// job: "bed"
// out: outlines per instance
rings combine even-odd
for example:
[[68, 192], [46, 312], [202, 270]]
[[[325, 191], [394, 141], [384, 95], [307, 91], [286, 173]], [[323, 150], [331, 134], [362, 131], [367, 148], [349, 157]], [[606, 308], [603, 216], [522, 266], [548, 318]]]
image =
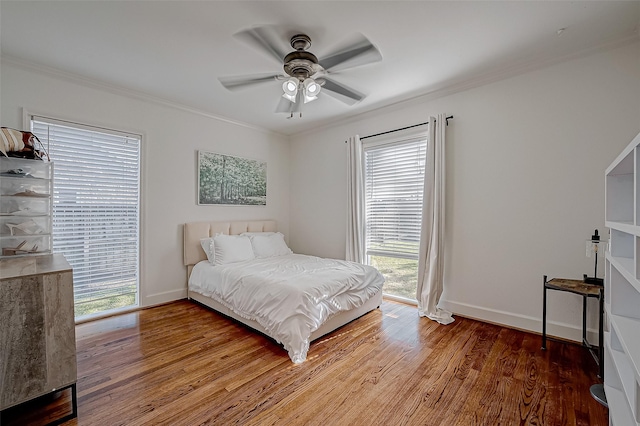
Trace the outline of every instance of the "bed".
[[[379, 272], [372, 267], [351, 262], [300, 255], [291, 253], [272, 257], [242, 260], [232, 264], [214, 265], [210, 263], [200, 241], [223, 234], [215, 240], [248, 233], [258, 236], [256, 240], [277, 232], [276, 222], [272, 220], [259, 221], [193, 222], [184, 224], [184, 264], [187, 268], [189, 298], [238, 321], [282, 344], [294, 363], [302, 363], [306, 358], [310, 342], [319, 338], [379, 307], [382, 300], [382, 285], [384, 280]], [[344, 290], [337, 291], [336, 275], [344, 271], [350, 273]], [[282, 280], [282, 286], [291, 290], [291, 296], [279, 287], [267, 292], [265, 283], [271, 286], [274, 280]], [[300, 306], [303, 302], [311, 312], [302, 312]], [[246, 301], [255, 292], [256, 300]], [[258, 303], [257, 310], [253, 313], [248, 307], [254, 308]], [[291, 313], [281, 312], [286, 309], [292, 309]], [[277, 317], [271, 317], [271, 312], [276, 312]], [[269, 301], [270, 296], [280, 298]], [[265, 314], [264, 308], [272, 311]], [[299, 284], [305, 289], [297, 289]]]

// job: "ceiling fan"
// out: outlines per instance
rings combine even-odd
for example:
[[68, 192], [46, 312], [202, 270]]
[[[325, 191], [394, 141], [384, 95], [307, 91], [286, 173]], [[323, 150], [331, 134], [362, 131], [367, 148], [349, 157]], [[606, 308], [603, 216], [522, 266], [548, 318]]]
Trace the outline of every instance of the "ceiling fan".
[[284, 73], [257, 74], [240, 76], [220, 77], [219, 80], [226, 89], [234, 90], [261, 83], [273, 81], [282, 81], [283, 94], [275, 112], [288, 113], [290, 118], [299, 113], [302, 117], [302, 105], [316, 99], [321, 90], [349, 105], [353, 105], [365, 98], [364, 94], [330, 78], [328, 74], [379, 61], [383, 58], [378, 50], [364, 35], [358, 34], [345, 46], [320, 59], [308, 50], [311, 45], [311, 38], [305, 34], [294, 34], [290, 40], [290, 45], [294, 50], [290, 52], [271, 25], [247, 29], [235, 34], [235, 37], [265, 52], [283, 66]]

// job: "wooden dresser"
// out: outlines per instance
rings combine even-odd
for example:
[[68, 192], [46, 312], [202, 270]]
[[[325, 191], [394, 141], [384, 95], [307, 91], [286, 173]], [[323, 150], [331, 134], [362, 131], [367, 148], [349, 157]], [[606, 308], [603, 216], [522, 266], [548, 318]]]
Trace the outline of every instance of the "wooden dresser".
[[67, 388], [72, 390], [72, 413], [67, 418], [77, 417], [76, 386], [77, 377], [72, 269], [63, 256], [59, 254], [0, 259], [0, 420], [3, 410], [31, 399]]

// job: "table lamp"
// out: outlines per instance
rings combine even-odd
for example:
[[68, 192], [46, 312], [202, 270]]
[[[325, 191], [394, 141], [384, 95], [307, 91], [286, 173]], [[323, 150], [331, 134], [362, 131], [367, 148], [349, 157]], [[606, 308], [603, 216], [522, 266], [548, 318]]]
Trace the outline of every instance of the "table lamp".
[[590, 240], [586, 240], [586, 256], [590, 258], [593, 253], [595, 258], [594, 275], [593, 277], [588, 277], [586, 273], [582, 276], [585, 283], [600, 285], [604, 285], [604, 280], [597, 277], [598, 257], [599, 247], [601, 243], [604, 244], [605, 242], [600, 240], [600, 237], [597, 229], [596, 229]]

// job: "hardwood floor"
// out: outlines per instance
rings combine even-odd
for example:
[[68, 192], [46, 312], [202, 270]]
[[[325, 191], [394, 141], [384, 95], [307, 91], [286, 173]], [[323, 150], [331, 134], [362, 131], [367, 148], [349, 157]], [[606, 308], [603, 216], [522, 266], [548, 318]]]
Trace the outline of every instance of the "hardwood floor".
[[[64, 425], [214, 425], [492, 425], [608, 425], [608, 412], [589, 395], [589, 385], [598, 382], [596, 365], [586, 350], [577, 345], [550, 341], [547, 351], [541, 351], [540, 336], [458, 317], [449, 327], [418, 317], [415, 307], [387, 301], [380, 308], [313, 343], [306, 363], [294, 365], [279, 345], [235, 322], [187, 300], [77, 326], [79, 418]], [[6, 414], [3, 424], [42, 424], [68, 407], [68, 393], [55, 401], [15, 408]]]

